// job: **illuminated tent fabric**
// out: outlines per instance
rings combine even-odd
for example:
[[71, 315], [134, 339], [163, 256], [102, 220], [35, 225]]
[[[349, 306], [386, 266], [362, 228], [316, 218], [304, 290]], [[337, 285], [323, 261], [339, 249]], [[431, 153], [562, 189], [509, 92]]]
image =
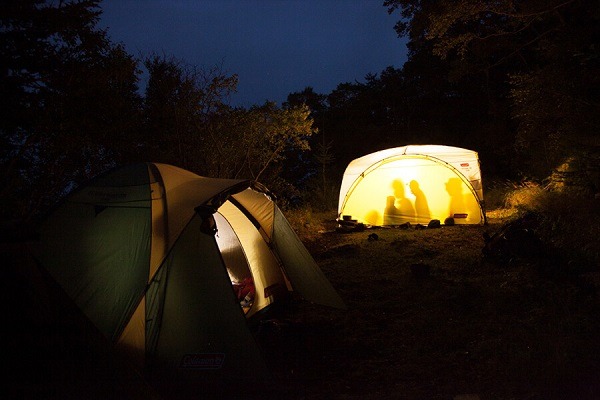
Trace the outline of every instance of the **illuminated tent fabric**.
[[350, 162], [343, 175], [338, 206], [338, 218], [342, 220], [344, 215], [363, 223], [376, 226], [392, 226], [408, 222], [426, 224], [433, 219], [439, 219], [442, 223], [449, 217], [453, 217], [456, 224], [479, 224], [484, 222], [483, 193], [478, 155], [475, 151], [454, 147], [438, 145], [412, 145], [383, 150], [363, 156]]
[[[171, 382], [208, 384], [216, 382], [226, 385], [238, 384], [252, 376], [267, 376], [266, 369], [246, 320], [294, 290], [310, 301], [343, 309], [344, 304], [298, 238], [275, 203], [260, 185], [247, 180], [210, 179], [166, 164], [145, 163], [112, 170], [71, 194], [51, 213], [41, 226], [38, 258], [41, 264], [100, 331], [139, 366], [157, 376], [168, 376]], [[250, 276], [254, 279], [256, 294], [250, 310], [245, 314], [233, 291], [232, 282]]]

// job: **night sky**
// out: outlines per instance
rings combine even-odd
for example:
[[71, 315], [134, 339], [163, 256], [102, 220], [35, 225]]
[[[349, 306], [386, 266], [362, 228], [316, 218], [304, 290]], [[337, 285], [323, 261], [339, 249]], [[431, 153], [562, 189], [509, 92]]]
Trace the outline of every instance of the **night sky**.
[[406, 41], [397, 37], [393, 27], [399, 16], [395, 14], [389, 15], [381, 0], [133, 0], [104, 0], [101, 4], [103, 13], [99, 26], [107, 29], [112, 42], [124, 43], [127, 51], [138, 58], [152, 53], [174, 57], [194, 66], [207, 69], [219, 64], [227, 75], [239, 75], [238, 92], [230, 98], [231, 105], [247, 107], [269, 100], [282, 104], [289, 93], [301, 91], [309, 85], [318, 93], [327, 94], [344, 82], [362, 82], [368, 73], [379, 73], [388, 66], [400, 68], [406, 60]]

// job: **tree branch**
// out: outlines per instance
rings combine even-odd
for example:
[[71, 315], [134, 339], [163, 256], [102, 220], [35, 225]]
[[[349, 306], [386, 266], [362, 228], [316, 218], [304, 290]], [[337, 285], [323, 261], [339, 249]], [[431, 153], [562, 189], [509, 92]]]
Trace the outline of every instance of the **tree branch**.
[[567, 5], [575, 2], [575, 0], [569, 0], [553, 7], [549, 9], [534, 13], [527, 14], [523, 14], [507, 13], [498, 11], [491, 9], [487, 11], [499, 15], [515, 18], [525, 18], [534, 17], [553, 12], [558, 9]]
[[260, 179], [259, 178], [273, 160], [278, 153], [282, 150], [285, 144], [285, 142], [282, 142], [272, 154], [258, 174], [255, 179], [256, 180]]
[[486, 68], [491, 69], [501, 64], [506, 60], [510, 58], [521, 51], [523, 49], [534, 43], [543, 37], [552, 32], [556, 30], [556, 28], [553, 28], [539, 35], [535, 38], [521, 46], [517, 49], [512, 52], [495, 63]]

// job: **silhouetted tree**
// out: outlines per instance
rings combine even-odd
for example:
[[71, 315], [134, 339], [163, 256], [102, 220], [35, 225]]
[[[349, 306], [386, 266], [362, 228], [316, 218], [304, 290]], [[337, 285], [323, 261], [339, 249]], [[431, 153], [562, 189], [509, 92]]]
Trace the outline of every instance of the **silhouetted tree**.
[[287, 108], [307, 106], [310, 111], [313, 121], [314, 133], [309, 139], [311, 153], [294, 151], [287, 154], [282, 169], [282, 176], [296, 187], [306, 193], [306, 199], [314, 199], [322, 206], [327, 203], [325, 194], [330, 180], [328, 168], [334, 158], [332, 150], [333, 142], [329, 137], [327, 116], [328, 107], [326, 95], [316, 93], [310, 85], [299, 92], [290, 93], [287, 97], [287, 101], [283, 103], [282, 107]]
[[[401, 19], [396, 26], [399, 35], [407, 35], [413, 47], [412, 59], [425, 50], [447, 63], [448, 78], [461, 83], [458, 89], [462, 92], [469, 87], [468, 81], [479, 82], [481, 89], [473, 94], [487, 105], [487, 112], [493, 116], [490, 133], [485, 136], [490, 146], [503, 150], [498, 155], [510, 153], [500, 137], [510, 138], [517, 145], [512, 147], [512, 159], [517, 159], [519, 172], [545, 177], [571, 150], [584, 145], [588, 150], [594, 143], [600, 120], [598, 45], [600, 34], [600, 5], [597, 1], [563, 0], [542, 1], [536, 0], [502, 2], [482, 0], [467, 0], [456, 2], [399, 0], [388, 0], [383, 3], [391, 12], [400, 11]], [[512, 118], [513, 125], [506, 123], [508, 130], [498, 129], [504, 114]], [[516, 151], [520, 152], [520, 158], [514, 157]], [[514, 133], [505, 136], [501, 132]]]
[[153, 55], [147, 58], [145, 63], [150, 75], [146, 92], [144, 112], [146, 147], [142, 153], [148, 159], [174, 164], [205, 176], [225, 178], [246, 178], [260, 180], [269, 186], [281, 174], [273, 173], [274, 168], [282, 162], [290, 151], [305, 151], [309, 149], [308, 139], [313, 133], [311, 114], [306, 106], [297, 106], [281, 109], [271, 102], [247, 109], [230, 107], [226, 102], [230, 93], [236, 90], [237, 75], [228, 76], [218, 67], [207, 70], [191, 67], [176, 59]]
[[308, 107], [302, 106], [285, 109], [278, 108], [273, 102], [267, 102], [261, 106], [254, 106], [249, 109], [226, 109], [210, 121], [207, 132], [207, 138], [210, 142], [211, 152], [205, 155], [208, 172], [213, 176], [228, 178], [248, 178], [260, 180], [265, 184], [274, 178], [270, 170], [273, 166], [282, 162], [286, 156], [286, 152], [291, 150], [306, 151], [310, 149], [308, 139], [314, 133], [313, 124]]
[[202, 170], [203, 153], [213, 151], [212, 142], [206, 136], [207, 125], [209, 120], [227, 106], [226, 101], [229, 95], [237, 89], [237, 75], [227, 76], [218, 65], [209, 69], [200, 69], [186, 64], [180, 60], [163, 56], [151, 55], [145, 59], [145, 65], [149, 73], [149, 79], [144, 100], [144, 127], [145, 147], [141, 154], [145, 162], [149, 160], [173, 164], [197, 172]]
[[4, 218], [17, 217], [28, 218], [41, 210], [74, 185], [113, 165], [125, 155], [138, 125], [139, 99], [137, 92], [137, 62], [118, 45], [111, 44], [104, 32], [96, 27], [100, 13], [97, 1], [72, 1], [8, 0], [0, 3], [0, 87], [3, 94], [0, 99], [3, 116], [0, 120], [1, 209]]

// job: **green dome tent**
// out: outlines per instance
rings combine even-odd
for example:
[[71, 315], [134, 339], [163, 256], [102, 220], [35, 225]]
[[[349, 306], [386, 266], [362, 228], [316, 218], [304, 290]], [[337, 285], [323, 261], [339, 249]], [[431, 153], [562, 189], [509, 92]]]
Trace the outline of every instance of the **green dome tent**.
[[363, 156], [350, 162], [344, 173], [341, 185], [338, 208], [338, 219], [343, 220], [344, 216], [365, 224], [376, 226], [388, 226], [399, 225], [407, 222], [426, 224], [434, 218], [443, 222], [448, 218], [452, 218], [456, 224], [480, 224], [485, 222], [485, 213], [483, 207], [483, 194], [478, 154], [474, 151], [456, 147], [437, 145], [411, 145], [383, 150]]
[[[344, 304], [294, 232], [280, 210], [263, 187], [251, 181], [205, 178], [171, 165], [146, 163], [115, 169], [96, 178], [64, 199], [41, 225], [38, 260], [42, 266], [100, 331], [152, 379], [160, 379], [170, 387], [219, 387], [251, 385], [269, 375], [246, 321], [295, 290], [307, 300], [328, 306], [344, 308]], [[243, 282], [251, 284], [253, 297], [239, 300], [233, 287]]]

